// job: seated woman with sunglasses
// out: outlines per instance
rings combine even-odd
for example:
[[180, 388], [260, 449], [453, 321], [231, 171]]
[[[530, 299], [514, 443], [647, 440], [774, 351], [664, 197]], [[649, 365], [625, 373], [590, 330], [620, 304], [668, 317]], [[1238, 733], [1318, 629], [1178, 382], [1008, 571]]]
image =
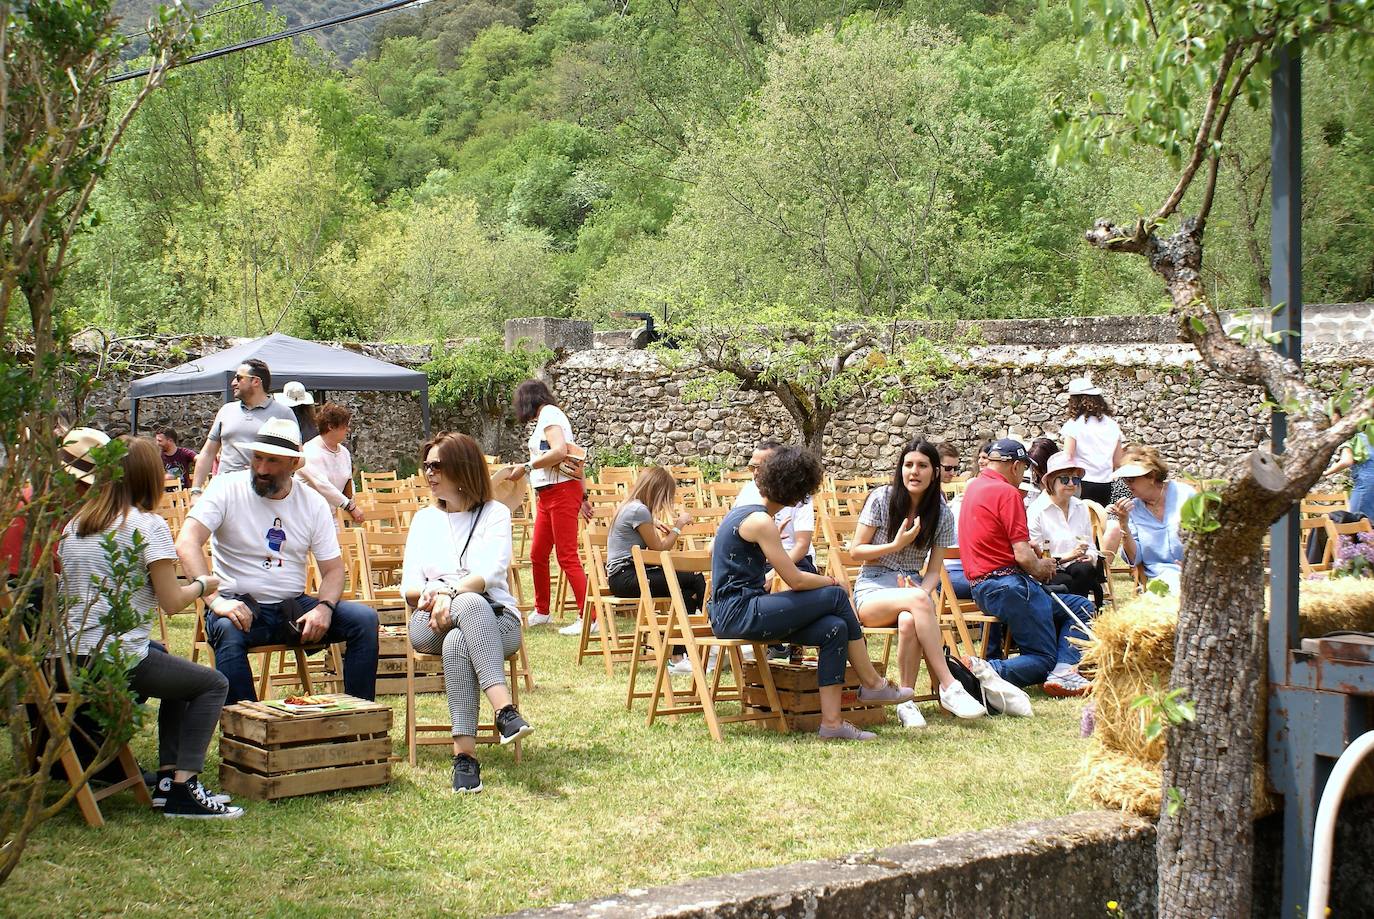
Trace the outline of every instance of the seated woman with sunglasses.
[[[755, 477], [762, 503], [735, 506], [720, 523], [712, 551], [712, 599], [709, 618], [716, 636], [763, 642], [785, 642], [818, 647], [818, 678], [821, 715], [818, 736], [829, 739], [872, 740], [877, 736], [841, 719], [842, 690], [847, 661], [860, 680], [859, 700], [872, 704], [898, 704], [913, 699], [912, 689], [896, 687], [877, 673], [871, 662], [861, 627], [846, 593], [833, 578], [800, 570], [783, 547], [774, 516], [784, 507], [795, 506], [817, 490], [824, 474], [817, 458], [795, 447], [783, 446], [769, 453]], [[769, 594], [764, 573], [771, 567], [791, 589]]]
[[1094, 547], [1092, 520], [1088, 505], [1078, 496], [1083, 480], [1083, 470], [1066, 451], [1049, 456], [1042, 482], [1043, 491], [1028, 513], [1030, 544], [1056, 558], [1058, 569], [1049, 583], [1064, 586], [1068, 593], [1091, 598], [1098, 608], [1102, 605], [1105, 574], [1101, 559], [1115, 553], [1121, 542], [1121, 527], [1116, 520], [1109, 519], [1102, 540], [1101, 551]]
[[507, 578], [512, 554], [510, 511], [492, 497], [490, 477], [482, 451], [470, 436], [443, 432], [424, 445], [421, 453], [422, 467], [436, 503], [415, 513], [405, 547], [401, 592], [414, 611], [408, 627], [412, 646], [421, 653], [442, 655], [453, 740], [453, 791], [481, 792], [480, 766], [474, 755], [480, 698], [484, 692], [494, 711], [502, 745], [533, 732], [512, 703], [503, 668], [505, 659], [520, 648], [522, 637], [518, 606], [508, 590]]

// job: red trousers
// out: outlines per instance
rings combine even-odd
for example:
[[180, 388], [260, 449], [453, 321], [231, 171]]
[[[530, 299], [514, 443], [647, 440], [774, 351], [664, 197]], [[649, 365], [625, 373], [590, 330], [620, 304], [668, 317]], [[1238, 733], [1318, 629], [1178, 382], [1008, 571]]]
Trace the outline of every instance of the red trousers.
[[531, 566], [535, 595], [535, 611], [542, 613], [550, 613], [550, 552], [556, 549], [559, 566], [573, 591], [580, 615], [585, 608], [587, 580], [579, 555], [579, 516], [583, 495], [582, 481], [571, 480], [536, 489], [536, 514], [531, 547]]

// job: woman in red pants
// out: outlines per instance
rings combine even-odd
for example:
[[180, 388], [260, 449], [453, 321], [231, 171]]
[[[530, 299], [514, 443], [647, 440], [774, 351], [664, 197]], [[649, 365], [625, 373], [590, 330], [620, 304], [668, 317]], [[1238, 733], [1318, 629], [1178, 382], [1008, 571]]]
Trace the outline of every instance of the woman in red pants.
[[[546, 384], [538, 380], [529, 380], [519, 384], [514, 397], [515, 414], [522, 424], [535, 423], [528, 443], [530, 459], [517, 469], [516, 478], [528, 473], [536, 495], [536, 516], [531, 548], [531, 565], [536, 605], [527, 621], [532, 627], [550, 622], [550, 551], [556, 549], [559, 565], [573, 591], [580, 615], [584, 608], [587, 582], [579, 555], [579, 514], [583, 511], [585, 499], [582, 479], [563, 474], [558, 467], [568, 455], [568, 446], [576, 442], [567, 416], [558, 406]], [[565, 634], [580, 635], [581, 627], [579, 620], [559, 631]]]

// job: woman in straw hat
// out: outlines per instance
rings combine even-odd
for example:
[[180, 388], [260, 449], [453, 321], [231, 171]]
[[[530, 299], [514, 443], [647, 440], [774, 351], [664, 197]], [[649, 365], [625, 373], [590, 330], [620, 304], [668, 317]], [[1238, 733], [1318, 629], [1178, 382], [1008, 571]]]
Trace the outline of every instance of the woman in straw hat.
[[[67, 601], [68, 644], [79, 666], [90, 666], [93, 657], [108, 655], [117, 644], [133, 692], [159, 699], [159, 767], [153, 802], [168, 818], [233, 819], [242, 815], [242, 808], [229, 805], [227, 796], [209, 793], [199, 781], [208, 747], [218, 722], [229, 684], [218, 671], [170, 654], [149, 639], [155, 606], [169, 613], [179, 611], [218, 587], [218, 579], [209, 574], [182, 585], [174, 570], [177, 556], [167, 522], [155, 513], [163, 495], [163, 469], [158, 447], [149, 439], [122, 437], [126, 451], [118, 464], [97, 464], [91, 455], [99, 440], [83, 434], [91, 429], [77, 429], [69, 434], [63, 448], [64, 465], [81, 481], [91, 486], [86, 502], [64, 529], [60, 550], [63, 593]], [[137, 557], [139, 565], [130, 576], [116, 570], [105, 544], [111, 540], [121, 553]], [[126, 592], [133, 621], [128, 621], [112, 598]]]
[[1094, 545], [1091, 515], [1087, 506], [1078, 496], [1084, 470], [1064, 451], [1050, 457], [1041, 480], [1043, 491], [1040, 499], [1032, 506], [1028, 515], [1028, 528], [1032, 546], [1042, 547], [1057, 561], [1058, 569], [1050, 583], [1063, 585], [1069, 593], [1091, 598], [1100, 609], [1103, 601], [1104, 574], [1100, 561], [1103, 554], [1110, 556], [1116, 552], [1121, 540], [1121, 527], [1118, 521], [1110, 519], [1104, 534], [1100, 553]]
[[1112, 416], [1110, 407], [1099, 389], [1088, 378], [1076, 378], [1069, 383], [1067, 421], [1062, 427], [1063, 449], [1084, 471], [1080, 496], [1104, 506], [1109, 505], [1114, 468], [1122, 463], [1123, 449], [1121, 429]]
[[506, 584], [512, 555], [510, 510], [493, 496], [490, 475], [480, 446], [466, 434], [444, 432], [423, 445], [420, 461], [435, 504], [414, 514], [405, 549], [401, 591], [414, 611], [409, 622], [410, 643], [421, 653], [442, 654], [453, 741], [452, 789], [463, 794], [482, 791], [480, 766], [475, 757], [477, 720], [483, 692], [493, 708], [502, 745], [534, 731], [515, 708], [503, 671], [503, 661], [520, 647], [522, 636], [519, 610]]

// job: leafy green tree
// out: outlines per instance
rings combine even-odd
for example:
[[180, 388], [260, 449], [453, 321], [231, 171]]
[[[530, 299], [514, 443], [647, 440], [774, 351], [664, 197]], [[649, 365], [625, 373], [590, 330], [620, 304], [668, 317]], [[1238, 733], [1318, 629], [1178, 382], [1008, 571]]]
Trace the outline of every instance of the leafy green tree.
[[1173, 188], [1147, 214], [1128, 221], [1098, 220], [1086, 235], [1090, 244], [1103, 250], [1142, 257], [1165, 286], [1182, 338], [1195, 346], [1207, 364], [1226, 378], [1260, 388], [1287, 419], [1289, 434], [1281, 460], [1260, 449], [1236, 464], [1216, 491], [1184, 510], [1192, 526], [1183, 568], [1179, 621], [1170, 691], [1183, 690], [1196, 704], [1196, 719], [1171, 727], [1162, 780], [1171, 806], [1164, 809], [1158, 828], [1159, 908], [1161, 917], [1250, 916], [1252, 883], [1251, 762], [1263, 632], [1265, 575], [1263, 541], [1269, 527], [1318, 481], [1334, 451], [1361, 426], [1369, 426], [1374, 394], [1345, 390], [1334, 401], [1347, 411], [1341, 420], [1332, 420], [1332, 400], [1314, 386], [1296, 365], [1262, 343], [1254, 347], [1227, 335], [1204, 277], [1204, 244], [1240, 105], [1262, 106], [1277, 54], [1284, 48], [1341, 58], [1369, 79], [1374, 72], [1368, 37], [1374, 34], [1374, 10], [1368, 3], [1328, 4], [1311, 0], [1273, 5], [1167, 2], [1127, 6], [1104, 0], [1074, 3], [1076, 23], [1084, 35], [1100, 36], [1124, 80], [1120, 103], [1109, 106], [1103, 92], [1091, 93], [1088, 111], [1065, 117], [1061, 150], [1078, 156], [1144, 145], [1162, 151], [1177, 167]]
[[[123, 43], [108, 0], [0, 0], [0, 188], [0, 434], [0, 522], [24, 524], [19, 574], [0, 585], [0, 706], [4, 712], [9, 752], [0, 783], [0, 883], [11, 875], [35, 829], [71, 801], [78, 786], [107, 763], [134, 723], [132, 700], [117, 655], [82, 668], [67, 652], [65, 607], [50, 558], [78, 491], [59, 460], [58, 392], [68, 360], [72, 319], [56, 297], [92, 196], [135, 112], [164, 81], [168, 68], [187, 54], [196, 37], [191, 18], [181, 9], [161, 8], [150, 23], [150, 71], [127, 101], [119, 102], [104, 79], [117, 68]], [[78, 780], [52, 804], [45, 799], [49, 778], [71, 734], [78, 709], [94, 701], [110, 734]], [[54, 658], [70, 673], [70, 692], [62, 703], [47, 695], [34, 706], [48, 734], [31, 748], [26, 702]], [[108, 590], [112, 610], [104, 625], [116, 634], [130, 629], [135, 611], [129, 608], [130, 581], [118, 577]], [[111, 544], [107, 549], [114, 564], [128, 571], [128, 563]], [[118, 458], [118, 446], [94, 459], [108, 463]]]

